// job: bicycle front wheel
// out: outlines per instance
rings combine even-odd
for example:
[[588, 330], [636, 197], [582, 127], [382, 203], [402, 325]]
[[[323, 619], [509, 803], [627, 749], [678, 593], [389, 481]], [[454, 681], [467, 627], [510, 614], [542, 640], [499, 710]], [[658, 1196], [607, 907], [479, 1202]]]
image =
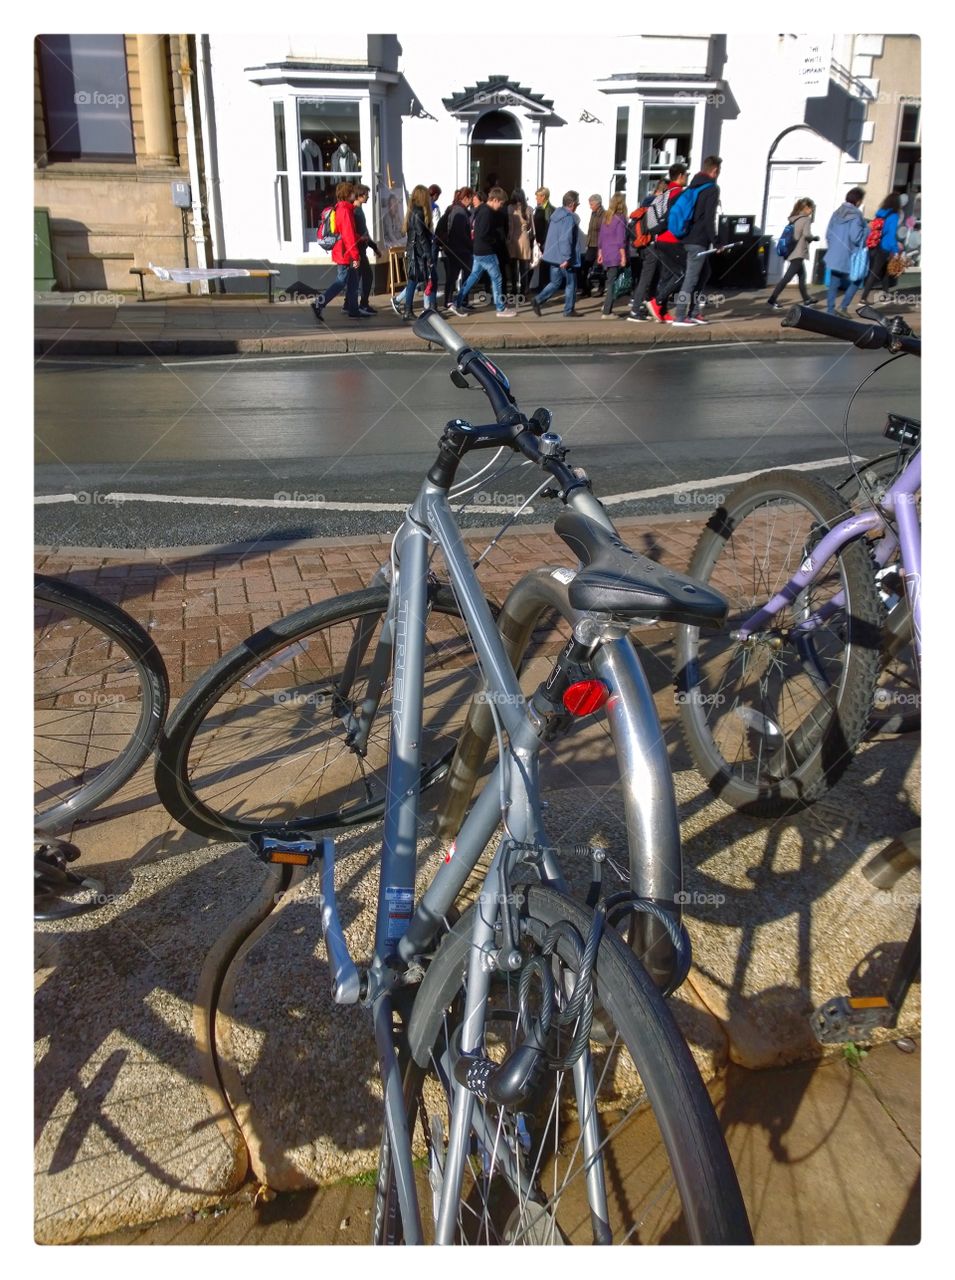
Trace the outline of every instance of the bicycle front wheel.
[[34, 591], [35, 793], [34, 829], [49, 837], [66, 831], [126, 783], [147, 758], [157, 740], [168, 706], [168, 678], [163, 661], [150, 635], [121, 608], [74, 584], [36, 574]]
[[[266, 825], [309, 830], [347, 826], [380, 818], [383, 811], [390, 726], [390, 669], [364, 747], [357, 751], [348, 738], [349, 721], [365, 699], [389, 598], [387, 586], [363, 590], [301, 610], [260, 631], [219, 660], [181, 700], [168, 722], [157, 754], [156, 787], [164, 806], [182, 825], [202, 835], [220, 839], [243, 839]], [[427, 620], [421, 786], [423, 790], [445, 774], [457, 731], [476, 686], [477, 668], [469, 637], [449, 588], [435, 587]]]
[[[587, 1043], [576, 1068], [543, 1070], [531, 1097], [517, 1111], [475, 1099], [463, 1178], [455, 1219], [455, 1244], [751, 1243], [751, 1233], [738, 1182], [711, 1103], [682, 1036], [664, 999], [620, 936], [608, 928], [600, 941], [594, 970], [595, 1012]], [[426, 1156], [417, 1178], [425, 1233], [431, 1239], [449, 1153], [451, 1106], [457, 1089], [452, 1069], [459, 1050], [474, 914], [472, 907], [444, 938], [414, 999], [409, 1025], [405, 1095], [417, 1150]], [[523, 963], [540, 956], [547, 931], [559, 925], [555, 951], [546, 959], [558, 1005], [565, 1002], [579, 975], [580, 954], [573, 937], [587, 938], [593, 914], [550, 887], [534, 885], [516, 887]], [[519, 1041], [519, 974], [494, 971], [486, 1013], [483, 1053], [499, 1062]], [[401, 1243], [402, 1231], [385, 1143], [375, 1224], [376, 1243]], [[580, 1027], [578, 1023], [550, 1036], [548, 1051], [558, 1058]], [[591, 1130], [591, 1146], [585, 1151], [584, 1126]]]
[[732, 492], [701, 535], [687, 572], [721, 591], [730, 602], [726, 625], [715, 634], [680, 625], [676, 635], [676, 690], [684, 736], [695, 763], [713, 791], [731, 805], [754, 816], [777, 817], [807, 806], [829, 790], [844, 772], [867, 729], [881, 660], [883, 611], [868, 545], [863, 539], [842, 548], [824, 564], [814, 566], [814, 576], [807, 588], [755, 633], [741, 641], [739, 627], [787, 584], [827, 531], [850, 513], [840, 495], [826, 483], [798, 472], [780, 471], [760, 475]]

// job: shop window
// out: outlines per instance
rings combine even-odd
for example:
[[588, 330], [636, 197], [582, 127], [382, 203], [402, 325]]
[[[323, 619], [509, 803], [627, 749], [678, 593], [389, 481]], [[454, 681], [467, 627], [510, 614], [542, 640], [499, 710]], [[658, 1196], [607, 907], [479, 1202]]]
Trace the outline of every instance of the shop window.
[[299, 104], [299, 123], [303, 196], [306, 229], [314, 231], [320, 223], [322, 210], [334, 201], [335, 186], [342, 181], [362, 182], [359, 102], [330, 99], [300, 99]]

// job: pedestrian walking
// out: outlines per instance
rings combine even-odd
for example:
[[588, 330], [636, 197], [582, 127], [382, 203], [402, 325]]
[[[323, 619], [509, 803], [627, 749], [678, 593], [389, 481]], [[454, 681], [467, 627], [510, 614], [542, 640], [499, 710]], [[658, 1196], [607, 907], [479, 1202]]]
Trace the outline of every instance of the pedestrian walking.
[[718, 182], [722, 161], [719, 156], [709, 156], [704, 160], [701, 170], [669, 207], [666, 231], [658, 238], [658, 245], [667, 244], [672, 265], [679, 270], [681, 251], [685, 265], [682, 284], [676, 294], [676, 309], [671, 324], [681, 327], [708, 323], [703, 314], [704, 298], [702, 291], [709, 274], [709, 254], [716, 238], [716, 220], [720, 197]]
[[576, 270], [581, 261], [579, 223], [576, 211], [579, 206], [579, 194], [570, 189], [564, 195], [561, 208], [555, 211], [549, 221], [542, 259], [550, 268], [550, 281], [536, 296], [531, 305], [535, 313], [540, 318], [542, 305], [563, 286], [565, 293], [563, 316], [570, 317], [577, 315], [574, 306], [576, 295]]
[[798, 284], [803, 305], [813, 305], [814, 301], [808, 291], [806, 283], [806, 266], [810, 244], [820, 238], [811, 234], [812, 223], [815, 213], [815, 203], [805, 196], [796, 202], [790, 214], [780, 243], [787, 247], [792, 246], [786, 255], [786, 269], [768, 299], [768, 305], [775, 310], [783, 309], [778, 300], [782, 291], [790, 280], [795, 278]]
[[[432, 260], [431, 275], [428, 283], [425, 288], [425, 308], [437, 307], [438, 283], [438, 254], [436, 245]], [[431, 184], [428, 189], [428, 194], [431, 202], [432, 222], [432, 229], [437, 228], [441, 214], [438, 199], [442, 193], [442, 189], [436, 184]]]
[[602, 319], [613, 319], [614, 288], [618, 274], [628, 268], [626, 200], [623, 193], [616, 193], [611, 198], [608, 208], [603, 214], [598, 234], [597, 264], [605, 270], [606, 276], [605, 297], [602, 310]]
[[[844, 201], [831, 217], [826, 230], [826, 266], [829, 276], [827, 295], [827, 313], [849, 316], [850, 303], [857, 290], [862, 286], [868, 267], [868, 254], [865, 245], [868, 228], [860, 207], [865, 195], [863, 188], [853, 187], [846, 195]], [[836, 307], [839, 292], [843, 294], [842, 308]]]
[[598, 297], [603, 291], [600, 280], [591, 280], [591, 274], [598, 264], [599, 240], [599, 231], [604, 219], [605, 211], [600, 194], [592, 194], [588, 200], [590, 211], [585, 251], [579, 273], [579, 291], [583, 297], [590, 297], [596, 284], [599, 290]]
[[544, 261], [543, 256], [549, 222], [555, 211], [550, 202], [550, 190], [546, 187], [540, 187], [535, 194], [536, 206], [533, 212], [533, 227], [536, 247], [538, 252], [538, 269], [537, 290], [538, 294], [549, 282], [550, 272], [549, 264]]
[[869, 295], [873, 289], [884, 289], [891, 258], [902, 253], [903, 246], [899, 233], [902, 203], [899, 193], [891, 192], [883, 201], [869, 225], [866, 243], [869, 253], [869, 262], [863, 290], [859, 305], [869, 305]]
[[483, 273], [487, 272], [491, 281], [496, 318], [513, 318], [517, 314], [516, 309], [506, 306], [503, 296], [500, 266], [496, 250], [497, 242], [496, 217], [504, 207], [508, 195], [501, 187], [494, 187], [488, 193], [487, 203], [479, 205], [474, 214], [472, 233], [473, 262], [471, 271], [461, 288], [451, 308], [455, 315], [464, 316], [470, 314], [464, 303], [471, 289]]
[[524, 191], [518, 188], [513, 191], [507, 208], [508, 220], [508, 234], [507, 238], [508, 260], [507, 289], [515, 298], [515, 302], [527, 301], [534, 241], [533, 222]]
[[444, 262], [445, 273], [444, 302], [445, 309], [451, 309], [457, 287], [471, 272], [473, 260], [471, 232], [471, 207], [474, 192], [470, 187], [462, 187], [455, 192], [452, 202], [445, 211], [438, 225], [437, 238]]
[[336, 240], [331, 252], [332, 259], [338, 268], [336, 280], [329, 289], [317, 295], [312, 304], [316, 320], [321, 322], [323, 313], [329, 302], [341, 292], [345, 291], [345, 310], [348, 317], [354, 319], [367, 318], [358, 309], [360, 251], [354, 213], [355, 185], [350, 182], [343, 182], [336, 185], [336, 203], [334, 212]]
[[432, 217], [431, 200], [427, 188], [419, 183], [412, 191], [403, 228], [406, 236], [406, 264], [407, 284], [403, 295], [398, 295], [400, 302], [396, 309], [403, 320], [408, 321], [414, 319], [413, 300], [417, 285], [425, 286], [431, 281], [435, 250], [432, 229]]
[[[661, 275], [661, 259], [655, 248], [655, 240], [665, 231], [667, 212], [671, 197], [682, 191], [687, 181], [687, 166], [681, 163], [670, 166], [667, 179], [661, 179], [643, 205], [631, 214], [635, 237], [630, 246], [631, 256], [639, 266], [633, 272], [633, 283], [628, 320], [642, 322], [657, 318], [648, 309], [647, 302]], [[649, 235], [650, 241], [638, 250], [635, 245], [645, 235]]]
[[358, 310], [362, 315], [369, 316], [376, 314], [369, 301], [374, 275], [373, 268], [368, 258], [369, 248], [375, 254], [376, 258], [380, 257], [380, 248], [370, 237], [364, 207], [370, 197], [370, 188], [363, 184], [355, 184], [354, 215], [360, 253], [359, 264], [359, 295]]
[[[672, 321], [669, 309], [670, 297], [679, 286], [685, 273], [686, 259], [685, 251], [675, 235], [669, 232], [667, 224], [670, 209], [685, 189], [689, 180], [688, 169], [683, 163], [672, 165], [668, 173], [664, 223], [657, 227], [653, 247], [653, 254], [657, 267], [655, 288], [647, 286], [646, 303], [648, 314], [655, 322], [662, 323]], [[630, 319], [634, 317], [635, 311], [632, 302]]]

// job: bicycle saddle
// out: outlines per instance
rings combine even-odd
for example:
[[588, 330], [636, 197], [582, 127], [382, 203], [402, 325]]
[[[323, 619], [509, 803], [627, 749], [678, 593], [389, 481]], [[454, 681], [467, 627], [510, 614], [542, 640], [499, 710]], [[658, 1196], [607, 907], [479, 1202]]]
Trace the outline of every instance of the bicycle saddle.
[[585, 567], [578, 572], [568, 588], [569, 603], [576, 610], [609, 613], [625, 619], [649, 618], [700, 626], [720, 626], [725, 619], [728, 606], [723, 596], [691, 577], [669, 569], [630, 549], [615, 535], [599, 524], [578, 512], [566, 508], [555, 521], [555, 530]]

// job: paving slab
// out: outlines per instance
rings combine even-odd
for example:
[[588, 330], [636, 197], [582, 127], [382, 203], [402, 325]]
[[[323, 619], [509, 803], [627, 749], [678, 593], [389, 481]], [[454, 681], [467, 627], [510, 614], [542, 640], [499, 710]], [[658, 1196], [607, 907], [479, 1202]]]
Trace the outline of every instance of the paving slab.
[[211, 987], [205, 963], [233, 927], [261, 911], [259, 900], [271, 873], [243, 855], [240, 875], [228, 848], [178, 853], [162, 861], [118, 869], [83, 863], [87, 873], [104, 877], [109, 900], [100, 910], [68, 921], [37, 925], [35, 971], [36, 1239], [42, 1243], [65, 1243], [130, 1223], [216, 1203], [243, 1183], [247, 1170], [247, 1151], [218, 1088], [204, 1028]]

